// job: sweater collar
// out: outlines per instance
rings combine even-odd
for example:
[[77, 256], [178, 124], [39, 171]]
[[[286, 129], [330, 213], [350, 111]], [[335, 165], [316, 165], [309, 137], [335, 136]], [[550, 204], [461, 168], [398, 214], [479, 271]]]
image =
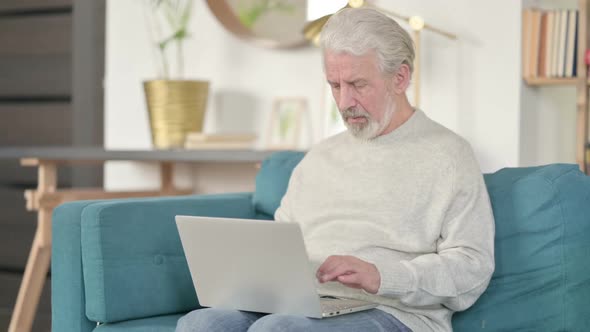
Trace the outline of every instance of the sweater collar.
[[405, 122], [397, 128], [391, 132], [387, 134], [378, 136], [372, 139], [358, 139], [348, 132], [348, 136], [355, 142], [365, 144], [379, 144], [391, 142], [399, 139], [402, 137], [406, 136], [415, 130], [416, 125], [425, 117], [425, 115], [422, 110], [415, 108], [413, 113], [411, 117]]

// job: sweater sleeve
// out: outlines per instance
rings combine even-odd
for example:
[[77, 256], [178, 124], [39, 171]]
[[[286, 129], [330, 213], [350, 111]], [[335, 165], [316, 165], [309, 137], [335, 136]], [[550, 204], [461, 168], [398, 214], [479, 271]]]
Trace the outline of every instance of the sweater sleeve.
[[471, 306], [487, 287], [494, 269], [493, 243], [494, 239], [494, 220], [486, 187], [479, 167], [468, 144], [465, 157], [455, 165], [454, 178], [453, 198], [444, 217], [436, 252], [424, 254], [407, 261], [395, 261], [382, 251], [372, 257], [365, 257], [369, 261], [375, 264], [381, 275], [381, 283], [378, 295], [397, 298], [406, 305], [416, 307], [435, 305], [442, 305], [454, 311], [462, 311]]

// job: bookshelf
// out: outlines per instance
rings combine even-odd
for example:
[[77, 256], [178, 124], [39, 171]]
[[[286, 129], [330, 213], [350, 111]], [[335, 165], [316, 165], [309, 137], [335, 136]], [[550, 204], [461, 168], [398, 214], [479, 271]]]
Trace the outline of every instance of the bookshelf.
[[[523, 10], [522, 46], [523, 50], [523, 79], [528, 86], [571, 86], [576, 88], [576, 106], [577, 110], [576, 121], [576, 161], [582, 171], [589, 175], [590, 149], [588, 136], [589, 104], [589, 93], [590, 81], [588, 77], [588, 68], [585, 62], [585, 54], [588, 47], [588, 36], [589, 0], [577, 0], [577, 15], [572, 16], [571, 11], [563, 10], [548, 10], [529, 8]], [[569, 25], [574, 16], [577, 27], [574, 35]]]

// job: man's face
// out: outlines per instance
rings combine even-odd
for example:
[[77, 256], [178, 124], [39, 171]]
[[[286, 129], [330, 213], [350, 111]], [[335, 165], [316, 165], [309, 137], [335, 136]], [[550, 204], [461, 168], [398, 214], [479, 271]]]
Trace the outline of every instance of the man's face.
[[378, 67], [378, 62], [375, 51], [370, 51], [360, 57], [345, 53], [336, 53], [326, 50], [324, 54], [324, 63], [327, 80], [331, 87], [332, 93], [345, 124], [352, 134], [358, 138], [369, 139], [379, 136], [389, 125], [395, 111], [394, 94], [390, 92], [392, 81], [388, 82]]

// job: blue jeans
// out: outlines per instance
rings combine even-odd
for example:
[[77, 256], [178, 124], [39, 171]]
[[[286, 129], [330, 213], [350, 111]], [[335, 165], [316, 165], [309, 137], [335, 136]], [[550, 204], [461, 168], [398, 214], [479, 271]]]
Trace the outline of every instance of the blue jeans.
[[316, 319], [299, 316], [280, 314], [265, 314], [232, 310], [207, 308], [196, 310], [180, 318], [176, 328], [176, 332], [196, 332], [200, 331], [217, 332], [228, 331], [269, 332], [322, 331], [356, 332], [360, 331], [367, 332], [375, 331], [386, 332], [411, 332], [411, 330], [393, 316], [380, 310], [375, 309], [323, 319]]

